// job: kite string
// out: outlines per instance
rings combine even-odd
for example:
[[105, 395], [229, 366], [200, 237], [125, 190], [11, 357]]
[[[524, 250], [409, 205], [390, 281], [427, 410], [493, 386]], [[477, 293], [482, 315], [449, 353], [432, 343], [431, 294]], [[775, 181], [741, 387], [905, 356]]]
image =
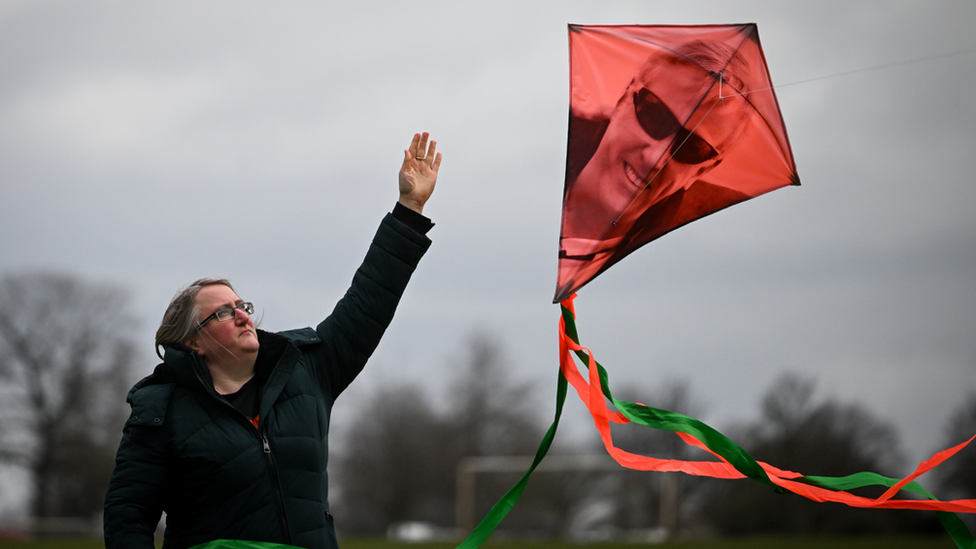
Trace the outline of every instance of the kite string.
[[728, 96], [722, 96], [720, 87], [720, 98], [731, 97], [738, 95], [745, 95], [765, 91], [779, 89], [786, 87], [855, 74], [880, 70], [900, 66], [938, 59], [964, 55], [976, 52], [976, 48], [969, 49], [948, 53], [931, 55], [924, 57], [900, 61], [858, 69], [836, 73], [788, 83], [735, 93]]
[[[770, 86], [747, 91], [741, 91], [725, 95], [722, 73], [719, 74], [719, 95], [718, 100], [739, 96], [744, 96], [755, 93], [779, 89], [790, 86], [866, 72], [881, 70], [893, 67], [911, 64], [938, 59], [964, 55], [976, 52], [976, 47], [964, 50], [942, 54], [937, 54], [919, 58], [895, 62], [817, 77], [774, 86]], [[690, 136], [707, 117], [718, 102], [717, 100], [702, 117], [677, 148], [673, 147], [666, 161], [648, 180], [634, 196], [623, 211], [611, 222], [611, 226], [616, 226], [641, 195], [647, 189], [670, 162], [676, 153], [684, 144]]]

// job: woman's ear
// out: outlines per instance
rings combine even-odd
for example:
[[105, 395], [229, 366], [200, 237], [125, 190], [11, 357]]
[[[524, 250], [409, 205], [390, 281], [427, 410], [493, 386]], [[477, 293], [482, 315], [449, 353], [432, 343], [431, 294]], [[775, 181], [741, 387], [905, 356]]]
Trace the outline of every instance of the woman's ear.
[[199, 332], [196, 332], [195, 334], [189, 337], [183, 341], [183, 344], [191, 348], [201, 356], [205, 356], [205, 351], [201, 343], [201, 338]]

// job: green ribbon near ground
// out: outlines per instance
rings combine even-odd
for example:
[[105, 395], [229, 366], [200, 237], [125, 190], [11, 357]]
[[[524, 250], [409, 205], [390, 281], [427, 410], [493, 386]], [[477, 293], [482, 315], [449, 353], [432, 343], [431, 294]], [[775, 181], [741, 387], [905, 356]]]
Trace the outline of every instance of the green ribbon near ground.
[[239, 540], [234, 540], [220, 539], [197, 545], [189, 549], [301, 549], [295, 546], [266, 542]]

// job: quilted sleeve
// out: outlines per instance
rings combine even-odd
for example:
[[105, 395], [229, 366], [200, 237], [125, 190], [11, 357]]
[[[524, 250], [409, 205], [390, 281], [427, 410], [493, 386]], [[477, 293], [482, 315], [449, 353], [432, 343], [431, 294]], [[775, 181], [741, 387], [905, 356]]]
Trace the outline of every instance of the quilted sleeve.
[[316, 369], [325, 390], [335, 398], [360, 372], [390, 323], [400, 299], [412, 274], [431, 242], [427, 237], [410, 228], [389, 213], [383, 220], [360, 267], [355, 274], [351, 285], [344, 296], [336, 305], [331, 315], [318, 325], [316, 330], [323, 342], [322, 362]]

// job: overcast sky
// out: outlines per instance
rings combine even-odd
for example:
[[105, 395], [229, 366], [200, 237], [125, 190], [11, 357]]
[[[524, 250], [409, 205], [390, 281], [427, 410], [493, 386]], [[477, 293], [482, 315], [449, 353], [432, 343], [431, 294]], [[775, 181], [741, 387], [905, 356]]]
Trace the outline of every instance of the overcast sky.
[[[976, 387], [976, 191], [972, 158], [976, 143], [974, 2], [734, 2], [582, 1], [450, 2], [168, 1], [164, 2], [0, 0], [0, 274], [49, 268], [130, 287], [145, 357], [140, 376], [153, 368], [152, 333], [176, 288], [206, 274], [230, 277], [243, 298], [254, 301], [270, 331], [316, 324], [342, 295], [382, 216], [396, 201], [396, 171], [413, 132], [430, 130], [444, 155], [437, 191], [428, 206], [434, 244], [418, 270], [389, 332], [347, 402], [389, 380], [445, 381], [471, 333], [487, 333], [504, 351], [511, 375], [538, 383], [537, 406], [546, 422], [551, 414], [557, 364], [557, 306], [553, 305], [569, 92], [567, 24], [688, 24], [757, 22], [803, 185], [778, 190], [689, 225], [639, 250], [585, 287], [576, 301], [581, 338], [610, 371], [612, 387], [639, 387], [650, 393], [668, 379], [685, 379], [707, 407], [703, 419], [720, 429], [757, 416], [759, 398], [778, 374], [789, 370], [816, 378], [821, 396], [856, 401], [901, 429], [903, 448], [916, 463], [938, 449], [945, 420]], [[589, 422], [574, 401], [561, 434], [587, 432]]]

